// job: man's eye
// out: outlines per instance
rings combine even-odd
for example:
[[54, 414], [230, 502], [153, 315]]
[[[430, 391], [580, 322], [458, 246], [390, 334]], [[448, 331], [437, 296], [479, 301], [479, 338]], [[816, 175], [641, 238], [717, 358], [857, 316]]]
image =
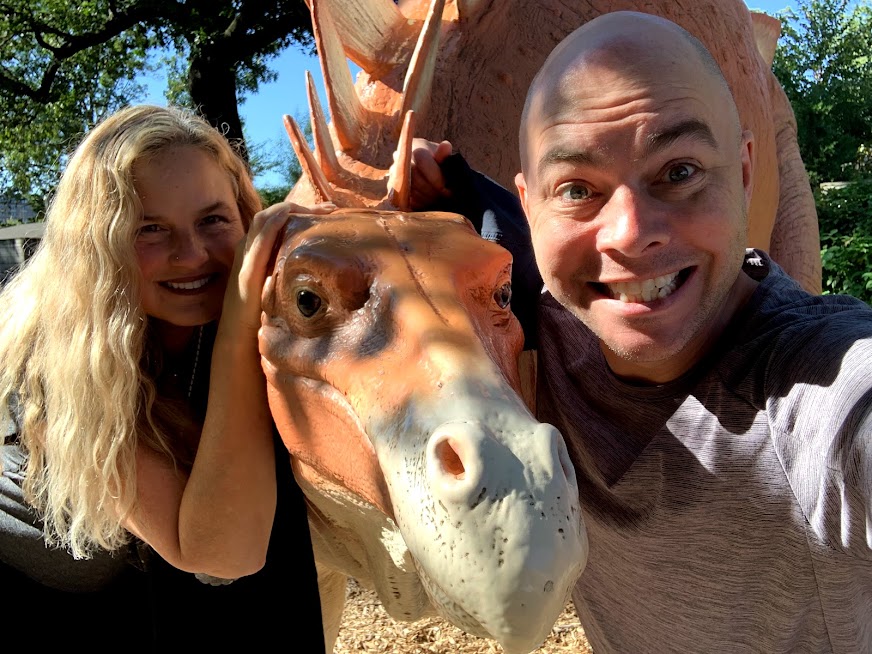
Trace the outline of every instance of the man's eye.
[[696, 173], [697, 168], [691, 164], [683, 163], [672, 166], [667, 170], [666, 177], [669, 182], [676, 183], [685, 181], [691, 177]]
[[570, 201], [577, 201], [584, 200], [590, 197], [591, 193], [590, 189], [583, 185], [578, 183], [568, 183], [558, 187], [558, 195], [563, 199]]

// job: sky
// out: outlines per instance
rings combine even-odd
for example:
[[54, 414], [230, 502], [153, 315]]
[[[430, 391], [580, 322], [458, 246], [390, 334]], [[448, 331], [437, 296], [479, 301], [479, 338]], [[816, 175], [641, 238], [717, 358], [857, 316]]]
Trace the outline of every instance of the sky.
[[[292, 45], [271, 61], [271, 67], [277, 74], [277, 79], [273, 82], [261, 85], [257, 93], [248, 97], [240, 107], [240, 111], [247, 140], [256, 144], [264, 144], [269, 148], [286, 148], [290, 153], [291, 149], [282, 121], [282, 115], [289, 114], [305, 121], [308, 114], [308, 106], [306, 97], [305, 70], [310, 71], [318, 87], [324, 112], [328, 112], [320, 66], [317, 57], [308, 55], [302, 48]], [[788, 7], [797, 10], [798, 0], [746, 0], [747, 7], [772, 15]], [[140, 79], [147, 87], [147, 96], [144, 101], [165, 105], [163, 91], [167, 83], [164, 77], [154, 74]], [[257, 177], [255, 183], [259, 186], [281, 185], [281, 178], [276, 173]]]

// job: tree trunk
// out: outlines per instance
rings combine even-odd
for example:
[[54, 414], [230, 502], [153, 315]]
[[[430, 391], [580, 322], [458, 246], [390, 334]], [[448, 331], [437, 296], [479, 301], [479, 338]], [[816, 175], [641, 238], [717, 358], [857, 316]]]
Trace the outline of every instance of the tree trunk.
[[220, 131], [232, 142], [237, 144], [240, 152], [247, 161], [248, 155], [243, 136], [237, 101], [236, 64], [221, 54], [219, 47], [213, 44], [197, 49], [192, 48], [189, 72], [189, 90], [193, 106], [206, 120]]

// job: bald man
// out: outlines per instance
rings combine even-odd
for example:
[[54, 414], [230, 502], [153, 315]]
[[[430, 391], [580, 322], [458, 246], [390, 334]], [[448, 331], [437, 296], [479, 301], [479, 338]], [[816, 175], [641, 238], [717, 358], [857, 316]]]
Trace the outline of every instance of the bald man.
[[534, 253], [540, 276], [526, 272], [512, 306], [528, 319], [528, 344], [538, 350], [537, 417], [561, 429], [577, 472], [591, 555], [572, 597], [595, 653], [686, 652], [872, 652], [872, 308], [851, 297], [808, 295], [761, 250], [745, 250], [754, 135], [741, 129], [734, 101], [717, 66], [702, 44], [675, 24], [647, 14], [615, 12], [590, 21], [558, 45], [530, 86], [520, 128], [522, 170], [516, 179], [520, 201], [459, 161], [448, 143], [417, 142], [414, 177], [416, 202], [467, 214], [484, 235], [504, 244], [522, 263]]

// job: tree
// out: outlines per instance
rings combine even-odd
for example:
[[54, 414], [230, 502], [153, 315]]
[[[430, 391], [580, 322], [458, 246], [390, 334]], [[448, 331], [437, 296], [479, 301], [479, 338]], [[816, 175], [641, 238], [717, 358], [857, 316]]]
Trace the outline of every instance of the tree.
[[262, 82], [276, 79], [268, 64], [270, 59], [292, 43], [312, 48], [308, 9], [302, 0], [84, 0], [73, 4], [67, 0], [0, 0], [0, 109], [3, 117], [0, 131], [0, 189], [13, 188], [30, 196], [35, 204], [53, 187], [67, 152], [100, 117], [134, 100], [143, 91], [134, 84], [137, 75], [158, 52], [169, 53], [176, 76], [170, 82], [171, 100], [188, 102], [231, 140], [237, 140], [245, 152], [242, 126], [237, 105]]
[[[284, 200], [293, 186], [302, 174], [302, 168], [295, 154], [287, 136], [282, 130], [281, 134], [265, 143], [255, 145], [251, 151], [252, 170], [254, 175], [267, 172], [272, 173], [276, 180], [266, 184], [261, 188], [257, 188], [265, 207]], [[304, 117], [296, 116], [296, 121], [302, 128], [310, 149], [313, 149], [311, 123], [308, 116]]]
[[846, 0], [799, 0], [798, 14], [789, 9], [779, 14], [782, 24], [782, 33], [776, 53], [773, 69], [791, 102], [797, 120], [800, 151], [813, 183], [824, 181], [853, 179], [869, 175], [869, 150], [872, 144], [872, 8], [868, 0], [853, 3]]

